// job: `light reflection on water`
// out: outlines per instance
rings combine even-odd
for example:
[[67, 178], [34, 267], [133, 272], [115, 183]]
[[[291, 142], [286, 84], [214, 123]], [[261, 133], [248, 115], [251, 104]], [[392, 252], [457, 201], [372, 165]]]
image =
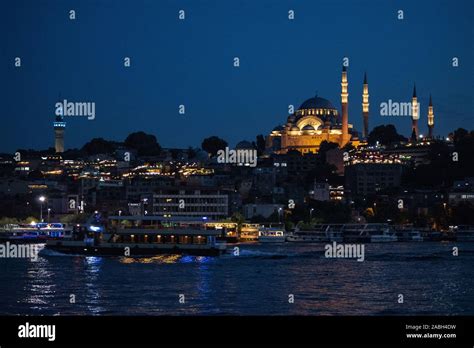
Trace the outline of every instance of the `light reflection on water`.
[[[37, 261], [13, 259], [0, 259], [0, 314], [93, 315], [143, 315], [246, 314], [303, 315], [442, 314], [474, 314], [474, 279], [474, 243], [461, 244], [459, 257], [452, 257], [452, 243], [408, 243], [402, 244], [366, 245], [366, 262], [343, 259], [325, 259], [322, 245], [241, 245], [241, 256], [204, 257], [164, 255], [143, 258], [60, 256], [42, 255]], [[405, 305], [398, 304], [396, 296], [403, 292]], [[186, 304], [178, 303], [178, 294], [186, 294]], [[294, 294], [295, 302], [291, 304], [287, 301], [289, 294]], [[70, 294], [75, 294], [76, 303], [70, 303]]]
[[98, 281], [102, 262], [102, 257], [93, 257], [89, 256], [84, 258], [85, 281], [84, 285], [86, 290], [86, 297], [87, 308], [91, 315], [95, 315], [105, 311], [105, 308], [101, 306], [102, 301], [101, 298], [101, 292]]
[[32, 309], [36, 310], [41, 309], [44, 305], [48, 305], [50, 301], [54, 298], [56, 286], [53, 280], [54, 276], [54, 272], [49, 265], [48, 259], [38, 258], [35, 260], [28, 259], [22, 260], [14, 260], [17, 262], [26, 261], [27, 265], [25, 282], [23, 286], [24, 293], [26, 294], [25, 298], [18, 301], [30, 304]]
[[140, 257], [120, 257], [120, 262], [124, 264], [141, 263], [147, 263], [166, 264], [175, 263], [179, 260], [181, 256], [179, 255], [158, 255], [156, 256], [138, 258]]

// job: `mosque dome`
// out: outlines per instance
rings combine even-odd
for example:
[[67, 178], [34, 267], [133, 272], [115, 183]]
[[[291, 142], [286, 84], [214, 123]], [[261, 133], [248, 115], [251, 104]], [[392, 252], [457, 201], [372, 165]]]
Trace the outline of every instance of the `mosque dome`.
[[304, 102], [300, 106], [299, 110], [306, 109], [331, 109], [335, 110], [336, 109], [329, 100], [315, 96], [315, 97], [308, 99]]
[[[312, 125], [316, 130], [315, 123], [322, 124], [336, 125], [338, 122], [338, 111], [329, 100], [316, 96], [306, 100], [295, 113], [292, 122], [298, 125], [301, 129], [308, 123]], [[313, 119], [312, 121], [308, 119]], [[300, 120], [304, 120], [303, 122]]]

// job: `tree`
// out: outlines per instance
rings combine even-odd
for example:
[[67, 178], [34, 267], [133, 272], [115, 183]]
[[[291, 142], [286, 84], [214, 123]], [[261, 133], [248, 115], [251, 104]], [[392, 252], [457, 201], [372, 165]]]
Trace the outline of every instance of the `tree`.
[[44, 176], [42, 171], [37, 169], [36, 170], [32, 170], [28, 175], [28, 178], [32, 180], [39, 179], [44, 179]]
[[87, 218], [88, 218], [87, 214], [67, 214], [69, 215], [65, 215], [59, 218], [60, 222], [66, 224], [71, 224], [82, 223], [86, 222]]
[[454, 132], [453, 138], [458, 158], [458, 162], [462, 177], [470, 176], [474, 176], [474, 164], [472, 159], [474, 158], [474, 131], [468, 132], [463, 129], [459, 129]]
[[244, 217], [241, 213], [237, 212], [235, 212], [231, 217], [231, 221], [237, 224], [237, 232], [240, 236], [242, 224], [245, 222], [245, 218]]
[[457, 143], [461, 140], [469, 135], [469, 134], [467, 130], [462, 128], [459, 128], [452, 133], [452, 138], [455, 143]]
[[94, 138], [83, 146], [82, 151], [88, 154], [88, 155], [105, 154], [109, 154], [114, 152], [115, 150], [115, 143], [110, 141], [108, 141], [102, 138]]
[[319, 148], [318, 155], [321, 159], [321, 161], [323, 164], [326, 160], [326, 152], [332, 149], [338, 148], [338, 144], [336, 143], [326, 141], [322, 141]]
[[389, 145], [396, 142], [407, 141], [407, 139], [401, 135], [397, 133], [395, 126], [391, 124], [387, 125], [383, 125], [375, 127], [370, 133], [368, 137], [368, 142], [370, 145], [374, 145], [378, 142], [382, 145]]
[[256, 146], [258, 155], [260, 155], [264, 153], [266, 145], [265, 143], [265, 139], [263, 135], [261, 134], [256, 136]]
[[228, 146], [228, 143], [224, 140], [216, 136], [212, 136], [205, 139], [204, 139], [201, 146], [204, 151], [208, 152], [211, 156], [215, 156], [219, 150], [223, 149]]
[[34, 222], [38, 222], [38, 219], [34, 217], [30, 216], [28, 217], [24, 220], [24, 223], [29, 224], [33, 223]]
[[3, 217], [1, 218], [0, 219], [0, 225], [13, 224], [17, 224], [19, 223], [18, 219], [14, 218], [7, 217]]
[[197, 150], [190, 146], [189, 146], [187, 151], [188, 157], [188, 159], [192, 159], [196, 157], [197, 154]]
[[129, 148], [137, 150], [137, 156], [155, 156], [161, 154], [161, 147], [157, 141], [156, 137], [153, 135], [140, 131], [133, 133], [129, 134], [125, 140], [124, 145]]

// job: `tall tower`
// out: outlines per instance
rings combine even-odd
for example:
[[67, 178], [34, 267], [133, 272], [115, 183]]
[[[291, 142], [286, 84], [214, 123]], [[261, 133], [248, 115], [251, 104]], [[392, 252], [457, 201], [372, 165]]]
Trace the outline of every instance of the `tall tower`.
[[430, 93], [429, 107], [428, 110], [428, 123], [429, 135], [428, 135], [430, 139], [433, 137], [434, 119], [433, 107], [432, 102], [432, 98]]
[[56, 153], [60, 153], [64, 152], [64, 133], [66, 125], [66, 122], [64, 122], [63, 116], [56, 116], [56, 118], [53, 124], [55, 135], [55, 149]]
[[362, 99], [363, 98], [362, 104], [363, 114], [363, 126], [364, 124], [363, 131], [363, 138], [367, 138], [369, 133], [369, 100], [368, 87], [367, 76], [365, 72], [364, 76], [363, 91]]
[[345, 145], [349, 141], [348, 124], [348, 89], [347, 91], [348, 84], [346, 67], [343, 65], [342, 72], [341, 88], [342, 122], [342, 132], [341, 147]]
[[411, 111], [412, 109], [412, 137], [416, 138], [411, 140], [417, 141], [419, 133], [418, 130], [419, 109], [419, 106], [417, 100], [416, 89], [416, 85], [414, 85], [412, 100]]

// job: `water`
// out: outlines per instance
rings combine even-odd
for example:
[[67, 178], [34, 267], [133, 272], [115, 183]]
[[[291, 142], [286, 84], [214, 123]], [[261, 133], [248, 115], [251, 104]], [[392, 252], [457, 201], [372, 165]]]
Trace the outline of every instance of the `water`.
[[[358, 262], [354, 259], [325, 259], [323, 244], [286, 244], [276, 245], [240, 244], [240, 256], [225, 255], [220, 257], [160, 256], [143, 259], [108, 257], [91, 257], [58, 255], [47, 251], [35, 261], [27, 259], [0, 259], [0, 314], [17, 315], [252, 315], [474, 315], [474, 243], [426, 243], [411, 243], [365, 244], [365, 262]], [[453, 245], [459, 247], [459, 256], [452, 256]], [[179, 294], [185, 294], [185, 304], [179, 304]], [[294, 295], [294, 303], [288, 303], [289, 293]], [[403, 294], [404, 303], [398, 303], [398, 294]], [[70, 304], [71, 295], [75, 296], [76, 303]]]

